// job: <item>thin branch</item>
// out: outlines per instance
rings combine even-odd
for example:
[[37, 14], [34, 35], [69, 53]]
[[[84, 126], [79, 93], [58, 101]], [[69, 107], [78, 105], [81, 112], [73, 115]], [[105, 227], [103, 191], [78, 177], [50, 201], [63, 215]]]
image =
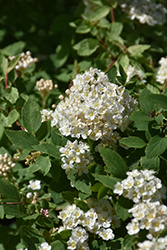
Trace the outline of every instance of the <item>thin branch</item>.
[[111, 5], [111, 14], [112, 22], [115, 22], [115, 18], [114, 9]]
[[5, 79], [5, 91], [8, 87], [8, 74], [6, 72]]

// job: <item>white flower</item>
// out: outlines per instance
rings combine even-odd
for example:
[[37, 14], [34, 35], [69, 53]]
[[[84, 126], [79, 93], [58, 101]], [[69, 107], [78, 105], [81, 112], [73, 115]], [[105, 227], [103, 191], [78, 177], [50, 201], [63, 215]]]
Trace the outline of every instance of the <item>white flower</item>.
[[46, 242], [42, 243], [39, 247], [38, 245], [39, 250], [51, 250], [52, 247]]
[[31, 192], [28, 192], [26, 195], [27, 198], [30, 199], [34, 196], [33, 195]]
[[72, 229], [72, 237], [71, 235], [72, 239], [73, 239], [77, 242], [81, 242], [82, 243], [88, 239], [88, 234], [84, 228], [80, 227], [76, 227], [75, 229]]
[[29, 183], [28, 187], [32, 189], [33, 190], [40, 190], [41, 188], [40, 182], [42, 181], [38, 180], [34, 180], [36, 181], [30, 180]]
[[114, 239], [115, 236], [114, 235], [112, 229], [108, 228], [106, 229], [102, 228], [98, 231], [100, 232], [98, 233], [100, 237], [104, 240], [109, 240]]
[[128, 229], [128, 234], [131, 235], [133, 235], [139, 232], [140, 230], [138, 221], [132, 220], [130, 224], [129, 222], [126, 227], [127, 231]]

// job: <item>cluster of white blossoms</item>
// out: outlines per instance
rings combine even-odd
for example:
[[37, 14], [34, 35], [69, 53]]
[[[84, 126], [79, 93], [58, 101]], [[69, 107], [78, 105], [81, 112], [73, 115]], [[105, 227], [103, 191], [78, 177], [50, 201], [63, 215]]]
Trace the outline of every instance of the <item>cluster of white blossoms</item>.
[[129, 235], [137, 234], [141, 229], [145, 229], [149, 231], [147, 238], [151, 240], [155, 239], [160, 232], [167, 226], [167, 207], [161, 204], [163, 198], [166, 198], [165, 192], [166, 190], [162, 186], [161, 180], [154, 176], [155, 171], [151, 170], [138, 170], [136, 169], [130, 172], [127, 172], [128, 177], [121, 182], [122, 183], [118, 182], [115, 186], [114, 193], [121, 195], [132, 200], [135, 204], [132, 208], [128, 210], [132, 214], [134, 218], [128, 223], [126, 227]]
[[109, 240], [114, 238], [113, 230], [110, 228], [112, 223], [115, 227], [119, 227], [119, 218], [116, 216], [115, 209], [113, 208], [108, 200], [98, 200], [90, 198], [88, 200], [88, 204], [90, 208], [85, 214], [81, 209], [74, 204], [72, 205], [68, 205], [60, 212], [58, 216], [63, 222], [63, 226], [60, 227], [58, 232], [68, 229], [72, 230], [72, 234], [67, 243], [68, 247], [67, 249], [79, 249], [90, 250], [87, 242], [89, 237], [89, 232], [99, 235], [103, 240]]
[[47, 121], [52, 119], [53, 110], [51, 110], [43, 109], [42, 111], [41, 109], [42, 122]]
[[3, 154], [5, 155], [0, 154], [0, 176], [4, 177], [5, 180], [8, 180], [8, 173], [11, 169], [11, 168], [15, 167], [16, 163], [14, 163], [12, 158], [8, 155], [8, 153]]
[[159, 62], [160, 66], [158, 70], [156, 78], [157, 82], [160, 82], [162, 85], [166, 80], [167, 82], [167, 58], [162, 57]]
[[[21, 71], [21, 72], [23, 71], [33, 63], [37, 62], [38, 60], [37, 58], [33, 58], [31, 57], [31, 53], [32, 52], [28, 51], [25, 53], [23, 52], [22, 54], [21, 52], [20, 59], [15, 67], [15, 68], [17, 71]], [[8, 58], [11, 60], [13, 60], [15, 57], [16, 56], [12, 56]]]
[[122, 195], [126, 198], [130, 199], [131, 200], [135, 203], [144, 202], [149, 202], [158, 201], [162, 198], [165, 198], [165, 190], [162, 186], [161, 180], [153, 175], [156, 173], [152, 170], [140, 170], [134, 169], [133, 171], [129, 172], [127, 172], [128, 177], [121, 182], [117, 182], [115, 186], [114, 193], [119, 194], [117, 195]]
[[154, 26], [155, 24], [164, 23], [166, 22], [166, 15], [167, 11], [165, 7], [164, 8], [162, 4], [157, 4], [155, 3], [150, 0], [128, 0], [124, 1], [120, 0], [118, 2], [123, 10], [125, 12], [126, 12], [131, 20], [138, 19], [140, 23], [144, 24], [145, 23], [151, 26]]
[[61, 148], [60, 149], [62, 160], [63, 164], [60, 166], [64, 169], [65, 169], [66, 174], [68, 175], [70, 169], [73, 169], [75, 173], [77, 173], [80, 177], [83, 173], [86, 174], [88, 173], [87, 167], [92, 163], [93, 163], [93, 157], [90, 152], [90, 149], [88, 144], [81, 141], [78, 142], [76, 139], [73, 143], [69, 140], [68, 140], [65, 146]]
[[137, 69], [131, 65], [130, 64], [126, 70], [127, 78], [126, 82], [127, 81], [128, 82], [133, 76], [137, 75], [138, 76], [140, 81], [143, 83], [144, 83], [147, 81], [145, 80], [146, 76], [145, 75], [141, 70]]
[[167, 248], [167, 236], [163, 237], [158, 238], [156, 241], [151, 241], [147, 240], [142, 243], [138, 243], [139, 250], [166, 250]]
[[51, 80], [44, 80], [42, 77], [40, 80], [36, 82], [36, 88], [40, 93], [42, 96], [46, 96], [53, 88], [53, 81]]
[[56, 125], [64, 136], [69, 136], [79, 138], [87, 139], [88, 137], [92, 140], [96, 141], [101, 139], [104, 144], [107, 142], [110, 146], [110, 141], [112, 145], [117, 136], [113, 133], [118, 129], [124, 131], [127, 127], [129, 123], [129, 116], [134, 110], [137, 105], [137, 101], [128, 94], [123, 86], [119, 86], [110, 82], [107, 75], [100, 70], [91, 67], [89, 71], [87, 71], [83, 74], [77, 74], [70, 89], [70, 93], [68, 97], [64, 98], [57, 106], [55, 110], [52, 114], [52, 126]]

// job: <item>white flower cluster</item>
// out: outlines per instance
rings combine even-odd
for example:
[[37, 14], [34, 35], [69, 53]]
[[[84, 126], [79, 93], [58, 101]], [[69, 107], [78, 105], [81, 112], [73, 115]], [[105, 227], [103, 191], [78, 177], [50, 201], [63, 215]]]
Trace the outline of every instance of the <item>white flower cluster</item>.
[[163, 237], [161, 237], [156, 240], [158, 241], [151, 241], [147, 240], [142, 243], [138, 243], [139, 249], [140, 250], [166, 250], [167, 248], [167, 236]]
[[161, 205], [161, 199], [166, 198], [165, 191], [166, 191], [162, 186], [161, 180], [154, 176], [155, 171], [151, 170], [138, 170], [136, 169], [130, 172], [127, 172], [128, 177], [121, 182], [122, 183], [118, 182], [115, 186], [114, 193], [121, 195], [132, 200], [136, 203], [129, 211], [135, 217], [131, 221], [126, 227], [129, 235], [137, 234], [141, 229], [145, 229], [149, 231], [149, 233], [147, 236], [150, 240], [154, 239], [167, 225], [167, 218], [166, 220], [167, 212], [167, 208], [165, 205]]
[[[37, 62], [38, 60], [37, 58], [33, 58], [31, 57], [31, 53], [32, 52], [28, 51], [25, 53], [23, 52], [22, 54], [21, 52], [20, 59], [15, 67], [15, 68], [17, 71], [21, 71], [22, 72], [24, 70], [33, 63]], [[12, 60], [16, 57], [14, 56], [8, 58], [11, 60]]]
[[154, 176], [155, 172], [156, 171], [150, 170], [142, 170], [138, 171], [137, 169], [132, 170], [134, 171], [128, 172], [127, 173], [128, 177], [121, 182], [122, 183], [118, 182], [115, 186], [114, 193], [121, 195], [131, 200], [136, 203], [143, 202], [157, 201], [161, 199], [161, 197], [165, 198], [164, 193], [165, 191], [163, 187], [160, 179]]
[[154, 26], [155, 24], [164, 23], [166, 22], [166, 15], [167, 11], [165, 7], [163, 7], [163, 5], [159, 3], [159, 4], [154, 3], [150, 0], [128, 0], [124, 1], [120, 0], [117, 2], [121, 4], [120, 5], [124, 12], [126, 12], [131, 20], [138, 19], [140, 23], [144, 24], [145, 23], [151, 26]]
[[3, 154], [5, 155], [0, 154], [0, 176], [2, 176], [6, 179], [4, 180], [8, 180], [8, 176], [7, 178], [8, 172], [9, 172], [11, 168], [15, 167], [16, 163], [14, 163], [12, 159], [8, 154], [8, 153]]
[[146, 81], [145, 79], [144, 81], [145, 75], [141, 70], [137, 69], [131, 65], [129, 65], [126, 71], [127, 77], [127, 81], [126, 79], [127, 83], [133, 76], [138, 75], [139, 79], [142, 83], [145, 83]]
[[46, 242], [43, 242], [43, 244], [42, 242], [40, 246], [38, 246], [39, 250], [51, 250], [52, 247]]
[[86, 71], [83, 75], [79, 74], [75, 76], [77, 77], [73, 80], [73, 84], [70, 90], [70, 94], [64, 100], [60, 101], [52, 115], [52, 126], [56, 125], [59, 129], [62, 134], [66, 136], [70, 136], [78, 138], [82, 137], [84, 140], [88, 137], [92, 140], [96, 141], [102, 139], [103, 144], [107, 141], [111, 140], [113, 144], [113, 136], [115, 140], [116, 138], [113, 132], [117, 129], [124, 131], [127, 127], [129, 123], [129, 117], [130, 115], [137, 105], [137, 101], [130, 96], [126, 91], [125, 93], [125, 88], [109, 82], [108, 76], [100, 70], [91, 67], [89, 71]]
[[67, 243], [68, 247], [67, 249], [83, 249], [90, 250], [87, 241], [89, 237], [88, 232], [99, 235], [103, 240], [108, 240], [114, 238], [113, 230], [110, 228], [112, 223], [115, 227], [119, 227], [119, 218], [115, 215], [115, 211], [108, 200], [98, 200], [90, 198], [88, 200], [88, 204], [90, 208], [85, 214], [81, 209], [74, 204], [66, 206], [59, 214], [58, 218], [60, 218], [63, 222], [63, 226], [59, 228], [59, 232], [68, 229], [72, 230], [72, 234]]
[[52, 118], [53, 111], [51, 110], [43, 109], [42, 111], [41, 109], [42, 121], [43, 122], [49, 120], [53, 119]]
[[167, 58], [162, 57], [159, 62], [160, 66], [160, 68], [158, 70], [156, 80], [162, 84], [166, 81], [167, 81]]
[[80, 177], [83, 173], [86, 174], [88, 173], [87, 167], [93, 162], [93, 157], [90, 152], [90, 149], [88, 144], [81, 141], [78, 142], [76, 139], [73, 143], [69, 140], [68, 140], [65, 146], [61, 148], [60, 149], [62, 160], [63, 164], [60, 166], [64, 169], [65, 169], [66, 174], [68, 175], [70, 169], [73, 169]]
[[36, 89], [40, 92], [42, 96], [46, 96], [53, 88], [53, 81], [51, 80], [44, 80], [42, 77], [40, 80], [36, 82]]

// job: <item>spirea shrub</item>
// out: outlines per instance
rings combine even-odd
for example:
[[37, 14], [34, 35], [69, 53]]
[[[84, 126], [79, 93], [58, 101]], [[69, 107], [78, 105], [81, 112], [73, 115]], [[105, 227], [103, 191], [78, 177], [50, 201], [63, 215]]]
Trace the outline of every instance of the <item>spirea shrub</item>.
[[1, 234], [0, 250], [87, 250], [167, 250], [167, 90], [167, 46], [167, 28], [166, 24], [167, 4], [162, 0], [131, 1], [111, 0], [56, 1], [51, 2], [37, 1], [17, 1], [17, 9], [14, 1], [9, 0], [9, 4], [0, 7], [0, 40], [1, 44], [0, 59], [0, 230]]

